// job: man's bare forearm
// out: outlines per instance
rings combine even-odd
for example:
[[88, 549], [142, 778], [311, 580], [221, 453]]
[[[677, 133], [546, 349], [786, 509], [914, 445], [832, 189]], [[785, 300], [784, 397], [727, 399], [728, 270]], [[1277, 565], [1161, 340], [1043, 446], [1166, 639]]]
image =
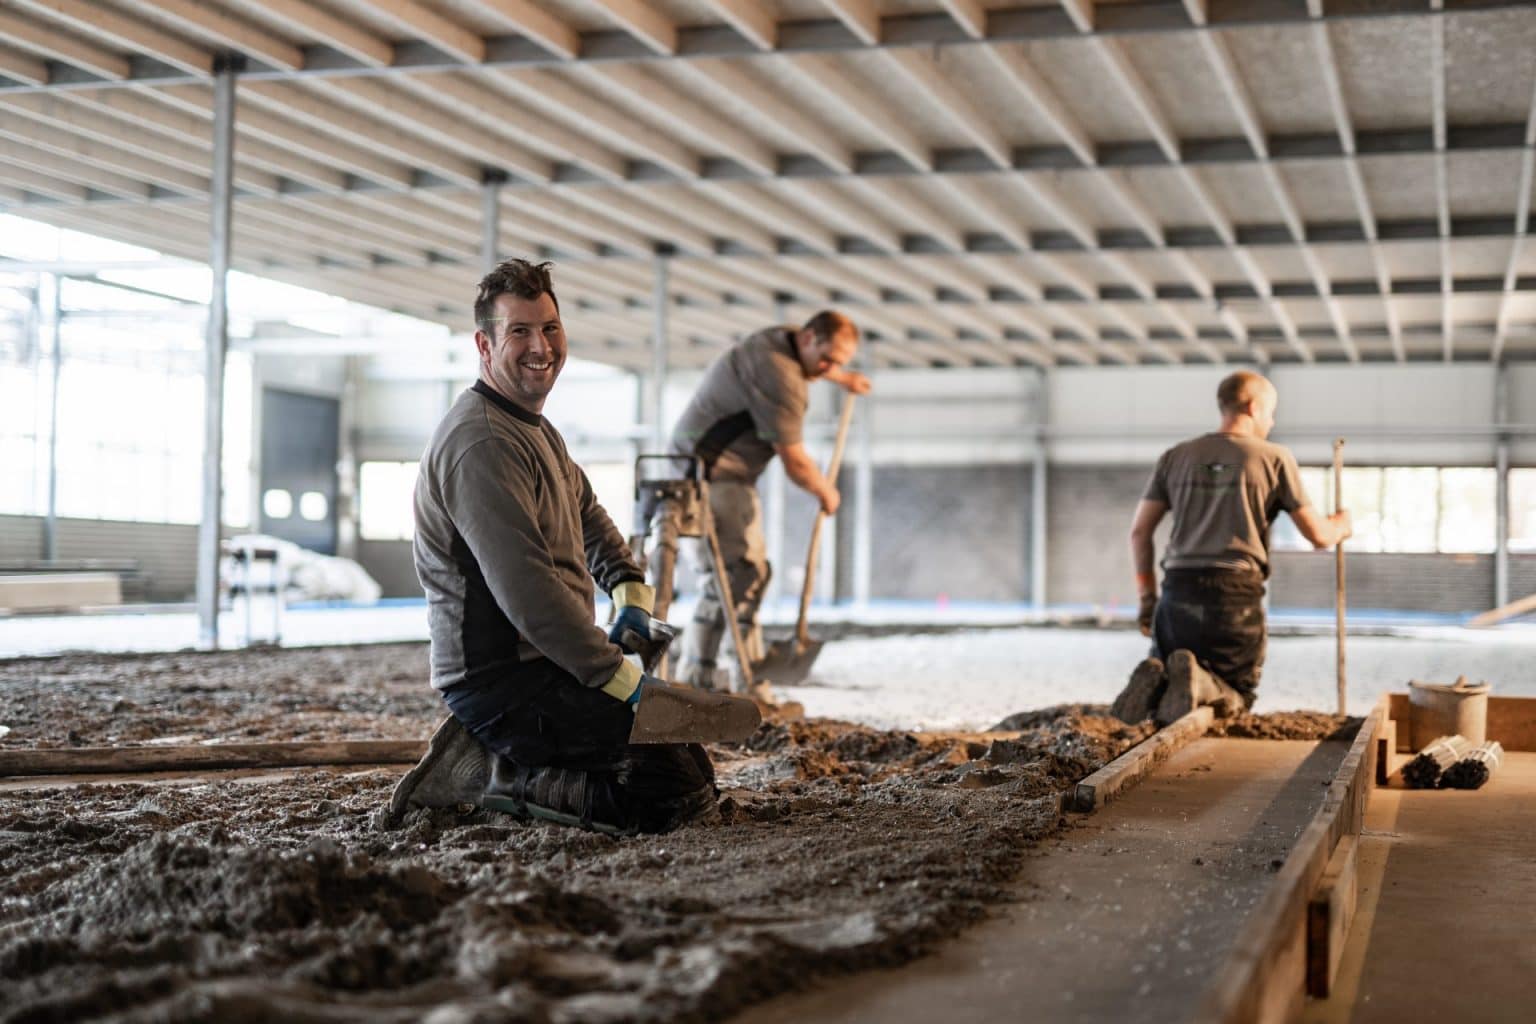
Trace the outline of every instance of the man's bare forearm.
[[1131, 550], [1138, 593], [1145, 594], [1156, 590], [1155, 559], [1155, 548], [1153, 537], [1149, 534], [1133, 533], [1131, 539]]

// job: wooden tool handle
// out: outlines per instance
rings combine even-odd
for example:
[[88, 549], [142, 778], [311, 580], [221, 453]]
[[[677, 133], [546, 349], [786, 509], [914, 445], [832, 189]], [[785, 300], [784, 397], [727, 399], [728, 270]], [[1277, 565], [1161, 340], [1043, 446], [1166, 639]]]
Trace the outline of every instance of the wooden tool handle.
[[[1347, 713], [1345, 641], [1345, 610], [1346, 606], [1344, 544], [1341, 539], [1335, 546], [1336, 659], [1337, 713], [1342, 716]], [[1335, 439], [1333, 450], [1334, 504], [1335, 513], [1343, 510], [1342, 493], [1343, 446], [1345, 442], [1343, 438]]]
[[[803, 650], [810, 640], [808, 629], [808, 612], [814, 587], [816, 566], [819, 548], [820, 530], [826, 513], [818, 508], [813, 525], [809, 542], [796, 633], [797, 648]], [[844, 400], [833, 452], [826, 473], [829, 480], [835, 482], [840, 469], [856, 397], [854, 393], [848, 392]]]

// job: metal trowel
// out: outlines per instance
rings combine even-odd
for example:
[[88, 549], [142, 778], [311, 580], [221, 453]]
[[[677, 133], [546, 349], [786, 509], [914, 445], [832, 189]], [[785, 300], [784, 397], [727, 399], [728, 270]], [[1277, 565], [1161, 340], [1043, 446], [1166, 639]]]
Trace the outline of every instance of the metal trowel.
[[[759, 706], [750, 699], [657, 680], [642, 686], [629, 739], [632, 744], [704, 743], [740, 741], [749, 737], [762, 721]], [[639, 650], [643, 669], [648, 673], [661, 662], [677, 633], [669, 628], [663, 632], [658, 642], [647, 646], [636, 645], [633, 638], [628, 639], [630, 648]]]
[[635, 744], [731, 742], [746, 740], [762, 722], [760, 708], [751, 699], [674, 684], [655, 682], [644, 685], [635, 713], [629, 742]]
[[[808, 631], [808, 611], [814, 586], [821, 527], [826, 514], [819, 509], [811, 532], [796, 631], [793, 639], [770, 642], [763, 659], [752, 666], [753, 677], [780, 685], [791, 685], [807, 679], [824, 643], [812, 638]], [[856, 396], [849, 392], [844, 400], [833, 453], [826, 472], [828, 479], [835, 481], [839, 472]]]

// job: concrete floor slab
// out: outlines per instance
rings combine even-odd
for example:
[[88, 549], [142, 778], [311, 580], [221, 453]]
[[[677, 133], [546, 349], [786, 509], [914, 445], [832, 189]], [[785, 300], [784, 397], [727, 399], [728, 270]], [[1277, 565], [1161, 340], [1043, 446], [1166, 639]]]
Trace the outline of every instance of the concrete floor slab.
[[935, 954], [902, 968], [837, 980], [802, 994], [774, 1000], [737, 1018], [743, 1024], [944, 1021], [948, 1024], [1020, 1019], [1037, 1022], [1180, 1021], [1191, 1016], [1217, 963], [1241, 928], [1244, 917], [1261, 899], [1291, 845], [1321, 805], [1327, 785], [1349, 748], [1346, 742], [1284, 742], [1202, 738], [1179, 752], [1137, 789], [1043, 846], [1021, 872], [1018, 903], [947, 944]]

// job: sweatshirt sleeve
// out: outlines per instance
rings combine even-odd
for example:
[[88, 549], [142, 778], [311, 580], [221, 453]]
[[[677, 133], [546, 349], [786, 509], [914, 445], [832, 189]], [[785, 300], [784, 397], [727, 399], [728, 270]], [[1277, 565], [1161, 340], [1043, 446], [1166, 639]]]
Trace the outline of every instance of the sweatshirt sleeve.
[[513, 445], [489, 439], [473, 445], [445, 477], [442, 487], [444, 502], [454, 524], [475, 559], [498, 606], [524, 639], [587, 687], [600, 688], [611, 681], [623, 662], [622, 653], [592, 621], [591, 611], [579, 597], [562, 584], [538, 522], [538, 474], [533, 463]]
[[576, 482], [579, 492], [577, 496], [586, 562], [595, 582], [605, 592], [611, 594], [622, 583], [644, 582], [644, 577], [622, 535], [596, 497], [588, 477], [583, 470], [572, 461], [573, 478]]

